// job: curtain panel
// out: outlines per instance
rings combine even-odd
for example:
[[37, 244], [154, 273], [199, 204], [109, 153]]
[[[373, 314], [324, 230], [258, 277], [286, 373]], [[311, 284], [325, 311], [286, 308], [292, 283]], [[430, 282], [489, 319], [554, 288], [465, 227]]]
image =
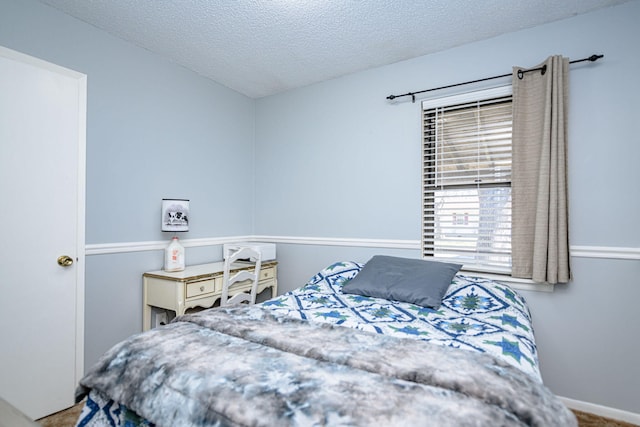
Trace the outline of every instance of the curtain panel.
[[568, 81], [569, 60], [560, 56], [552, 56], [535, 68], [541, 68], [546, 65], [545, 70], [517, 73], [522, 67], [514, 67], [512, 81], [513, 92], [512, 179], [512, 276], [542, 283], [565, 283], [571, 279], [569, 250], [567, 176], [567, 143]]

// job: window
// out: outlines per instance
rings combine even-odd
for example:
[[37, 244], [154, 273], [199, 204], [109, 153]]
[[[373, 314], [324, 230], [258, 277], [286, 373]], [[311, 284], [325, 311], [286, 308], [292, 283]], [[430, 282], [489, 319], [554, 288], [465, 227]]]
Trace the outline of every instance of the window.
[[492, 89], [423, 102], [423, 229], [422, 244], [423, 258], [430, 257], [461, 264], [468, 270], [507, 274], [511, 271], [511, 132], [512, 127], [511, 86]]

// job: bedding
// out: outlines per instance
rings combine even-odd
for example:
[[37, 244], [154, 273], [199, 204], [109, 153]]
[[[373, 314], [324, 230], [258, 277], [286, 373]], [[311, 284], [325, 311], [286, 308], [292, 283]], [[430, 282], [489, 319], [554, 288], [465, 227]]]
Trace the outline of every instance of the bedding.
[[341, 292], [342, 287], [355, 277], [363, 267], [361, 263], [347, 262], [338, 262], [320, 271], [305, 286], [262, 303], [282, 315], [317, 322], [331, 323], [356, 329], [399, 337], [419, 339], [440, 345], [488, 353], [513, 365], [541, 381], [531, 316], [524, 298], [507, 286], [491, 280], [458, 274], [453, 279], [438, 310], [413, 304], [357, 295], [348, 295]]
[[[577, 425], [571, 412], [540, 382], [528, 309], [520, 297], [503, 286], [457, 275], [438, 310], [341, 292], [341, 287], [358, 273], [363, 265], [348, 262], [334, 264], [316, 275], [304, 287], [258, 305], [218, 308], [181, 316], [168, 325], [135, 335], [111, 348], [80, 382], [76, 399], [88, 398], [77, 425], [97, 426], [104, 425], [215, 426], [238, 425], [288, 426], [293, 425], [424, 425], [453, 426], [476, 425]], [[483, 316], [466, 321], [465, 312]], [[501, 327], [485, 322], [492, 317]], [[494, 348], [500, 348], [498, 358], [492, 354]]]

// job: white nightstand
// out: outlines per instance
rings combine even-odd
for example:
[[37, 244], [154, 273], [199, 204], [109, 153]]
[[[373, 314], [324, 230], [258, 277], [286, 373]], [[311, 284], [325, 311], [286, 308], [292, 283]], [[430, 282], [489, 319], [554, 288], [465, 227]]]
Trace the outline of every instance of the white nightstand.
[[[151, 329], [151, 317], [152, 307], [173, 311], [178, 315], [184, 314], [187, 309], [195, 307], [209, 308], [220, 298], [222, 289], [224, 261], [212, 263], [188, 266], [181, 272], [150, 271], [143, 274], [143, 330]], [[267, 288], [271, 288], [271, 297], [277, 296], [277, 261], [264, 261], [261, 267], [258, 294]], [[233, 264], [232, 273], [245, 269], [252, 270], [254, 264], [238, 262]], [[250, 290], [251, 282], [247, 280], [247, 285], [234, 288], [235, 293]]]

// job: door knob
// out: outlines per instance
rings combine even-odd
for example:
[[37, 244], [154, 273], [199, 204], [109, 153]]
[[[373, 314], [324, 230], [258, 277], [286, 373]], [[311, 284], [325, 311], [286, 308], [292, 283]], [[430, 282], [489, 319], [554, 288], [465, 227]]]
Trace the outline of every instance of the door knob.
[[72, 265], [73, 263], [73, 259], [70, 257], [66, 255], [61, 255], [63, 256], [58, 257], [57, 262], [60, 266], [64, 267], [68, 267]]

